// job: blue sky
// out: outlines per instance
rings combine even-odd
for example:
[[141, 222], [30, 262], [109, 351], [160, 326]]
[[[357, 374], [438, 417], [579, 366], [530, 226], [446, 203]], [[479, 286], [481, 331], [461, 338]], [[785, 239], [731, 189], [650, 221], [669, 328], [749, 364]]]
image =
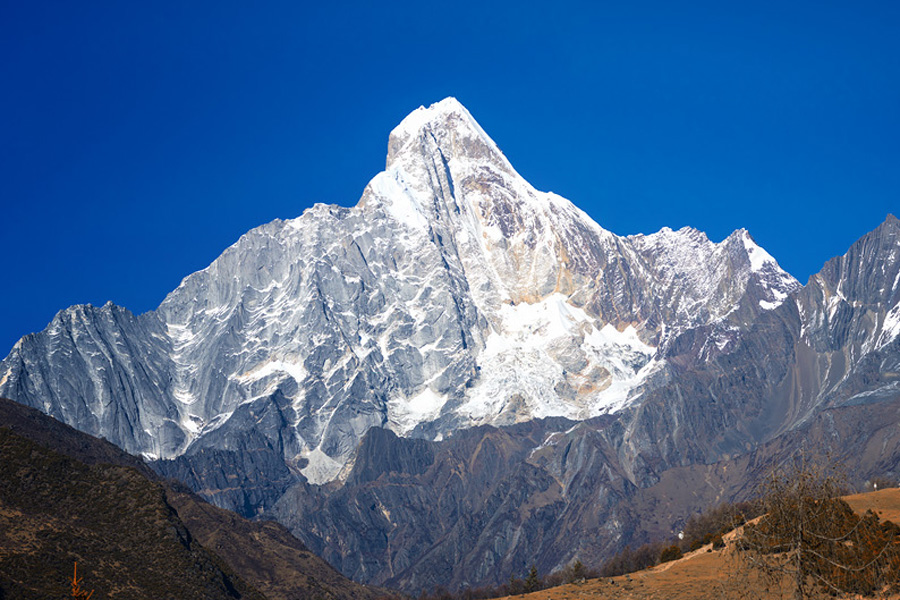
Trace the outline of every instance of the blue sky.
[[6, 2], [0, 9], [0, 188], [6, 288], [0, 298], [0, 355], [24, 334], [44, 328], [55, 312], [72, 304], [115, 302], [139, 313], [152, 309], [188, 274], [207, 265], [245, 231], [275, 218], [293, 218], [314, 202], [355, 205], [367, 181], [383, 168], [388, 132], [411, 110], [453, 94], [465, 104], [524, 177], [540, 188], [565, 195], [614, 233], [629, 234], [692, 225], [718, 241], [742, 226], [802, 282], [900, 206], [900, 2], [683, 2], [638, 0], [627, 2], [179, 2]]

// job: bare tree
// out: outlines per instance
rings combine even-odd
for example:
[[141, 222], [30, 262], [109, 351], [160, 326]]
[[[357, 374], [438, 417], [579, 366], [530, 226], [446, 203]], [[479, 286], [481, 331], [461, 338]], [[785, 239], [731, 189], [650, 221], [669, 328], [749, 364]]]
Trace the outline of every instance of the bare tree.
[[71, 584], [72, 590], [71, 597], [74, 598], [84, 600], [89, 600], [93, 595], [93, 589], [89, 592], [81, 589], [82, 580], [77, 577], [77, 560], [74, 564], [73, 576]]
[[796, 600], [853, 593], [868, 596], [877, 596], [897, 590], [900, 571], [900, 528], [889, 522], [881, 523], [876, 515], [870, 512], [862, 516], [857, 515], [840, 496], [845, 490], [841, 484], [843, 480], [834, 461], [814, 462], [804, 454], [799, 454], [771, 473], [762, 487], [763, 516], [756, 522], [747, 525], [736, 544], [738, 563], [751, 572], [769, 592], [775, 591], [792, 596]]

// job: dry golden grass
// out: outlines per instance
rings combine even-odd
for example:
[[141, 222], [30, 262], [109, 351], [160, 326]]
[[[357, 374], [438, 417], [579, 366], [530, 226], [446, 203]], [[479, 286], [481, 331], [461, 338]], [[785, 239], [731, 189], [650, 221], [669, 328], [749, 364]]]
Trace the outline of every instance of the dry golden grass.
[[[712, 551], [711, 544], [687, 555], [680, 559], [628, 575], [613, 578], [590, 580], [580, 584], [570, 584], [522, 596], [515, 596], [512, 600], [592, 600], [599, 599], [622, 600], [717, 600], [725, 598], [789, 598], [790, 594], [784, 589], [784, 595], [776, 592], [767, 593], [755, 582], [737, 574], [729, 555], [736, 531], [726, 536], [726, 549]], [[887, 489], [872, 493], [855, 495], [845, 498], [855, 511], [862, 513], [869, 509], [875, 510], [879, 517], [896, 523], [900, 522], [900, 489]]]
[[878, 515], [881, 520], [887, 520], [900, 525], [900, 488], [891, 488], [869, 493], [852, 495], [844, 498], [856, 512], [861, 514], [868, 510], [872, 510]]

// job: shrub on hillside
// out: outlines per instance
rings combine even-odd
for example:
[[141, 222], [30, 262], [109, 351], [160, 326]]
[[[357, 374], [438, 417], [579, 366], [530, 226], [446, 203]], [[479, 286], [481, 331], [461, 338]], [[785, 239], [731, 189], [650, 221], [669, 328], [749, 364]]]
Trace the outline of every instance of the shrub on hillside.
[[739, 556], [747, 571], [778, 587], [789, 580], [795, 598], [826, 597], [849, 594], [868, 596], [900, 590], [900, 528], [889, 522], [880, 523], [878, 517], [870, 511], [859, 517], [840, 496], [844, 490], [834, 462], [820, 466], [801, 454], [782, 468], [772, 472], [763, 489], [764, 514], [757, 523], [746, 526], [737, 546]]
[[668, 562], [682, 558], [683, 552], [677, 544], [673, 544], [665, 548], [660, 552], [659, 562], [662, 563]]
[[641, 546], [633, 551], [628, 546], [622, 551], [604, 563], [600, 570], [601, 577], [613, 577], [645, 569], [656, 565], [663, 548], [663, 544], [658, 542], [653, 542]]
[[725, 503], [703, 512], [690, 517], [684, 527], [683, 538], [680, 543], [682, 551], [694, 551], [707, 544], [713, 543], [715, 539], [729, 532], [742, 525], [749, 519], [753, 519], [761, 514], [759, 504], [755, 502]]
[[575, 560], [575, 562], [570, 565], [564, 570], [564, 574], [566, 583], [573, 583], [585, 580], [588, 576], [588, 571], [580, 560]]

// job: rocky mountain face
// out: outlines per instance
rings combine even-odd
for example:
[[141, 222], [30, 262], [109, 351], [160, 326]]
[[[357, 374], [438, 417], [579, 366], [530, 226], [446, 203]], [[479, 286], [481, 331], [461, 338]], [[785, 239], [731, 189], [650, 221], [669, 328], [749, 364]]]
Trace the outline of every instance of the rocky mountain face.
[[[801, 429], [831, 409], [897, 401], [899, 227], [893, 216], [802, 287], [741, 229], [717, 244], [693, 228], [624, 237], [606, 231], [566, 199], [530, 187], [458, 101], [449, 99], [413, 112], [390, 134], [386, 170], [373, 178], [354, 208], [316, 205], [297, 219], [273, 222], [248, 232], [206, 269], [188, 276], [155, 311], [136, 316], [114, 305], [73, 307], [59, 313], [45, 331], [24, 337], [0, 365], [0, 393], [155, 461], [154, 469], [182, 480], [218, 504], [251, 515], [268, 510], [350, 576], [414, 591], [438, 583], [497, 582], [536, 558], [548, 570], [577, 556], [590, 559], [665, 525], [645, 526], [634, 511], [644, 491], [659, 487], [673, 470], [728, 463]], [[677, 520], [696, 505], [683, 498], [662, 512]], [[722, 486], [692, 498], [721, 497]]]
[[[348, 575], [416, 593], [442, 584], [450, 587], [505, 583], [511, 575], [523, 576], [534, 563], [543, 574], [578, 560], [595, 566], [626, 545], [634, 548], [647, 541], [673, 538], [691, 516], [723, 502], [748, 499], [769, 471], [802, 446], [815, 459], [835, 450], [852, 475], [850, 485], [859, 486], [875, 477], [899, 477], [900, 443], [900, 413], [895, 402], [826, 409], [797, 428], [734, 458], [670, 468], [654, 474], [653, 483], [645, 487], [634, 485], [605, 435], [610, 425], [599, 420], [584, 421], [561, 432], [552, 423], [540, 422], [497, 429], [488, 427], [472, 429], [441, 442], [423, 442], [431, 447], [422, 463], [384, 461], [381, 473], [372, 471], [334, 491], [300, 483], [283, 496], [272, 512], [291, 528], [304, 530], [311, 546]], [[377, 447], [394, 455], [409, 448], [405, 440], [373, 428], [360, 449], [368, 454]]]
[[[505, 428], [482, 427], [456, 433], [439, 442], [402, 439], [382, 430], [370, 430], [359, 448], [354, 468], [339, 489], [297, 484], [281, 497], [271, 512], [295, 530], [317, 551], [352, 576], [414, 592], [441, 584], [456, 586], [503, 583], [512, 574], [521, 576], [534, 561], [544, 573], [579, 559], [591, 565], [627, 545], [673, 536], [691, 514], [721, 502], [747, 499], [767, 470], [803, 446], [811, 454], [833, 453], [844, 462], [854, 485], [875, 477], [900, 478], [900, 369], [900, 332], [890, 316], [898, 310], [900, 223], [892, 217], [863, 238], [775, 308], [760, 313], [742, 328], [736, 341], [708, 359], [709, 326], [674, 335], [668, 347], [667, 380], [645, 394], [638, 403], [614, 415], [578, 422], [553, 418]], [[852, 273], [872, 278], [869, 284], [854, 286]]]

